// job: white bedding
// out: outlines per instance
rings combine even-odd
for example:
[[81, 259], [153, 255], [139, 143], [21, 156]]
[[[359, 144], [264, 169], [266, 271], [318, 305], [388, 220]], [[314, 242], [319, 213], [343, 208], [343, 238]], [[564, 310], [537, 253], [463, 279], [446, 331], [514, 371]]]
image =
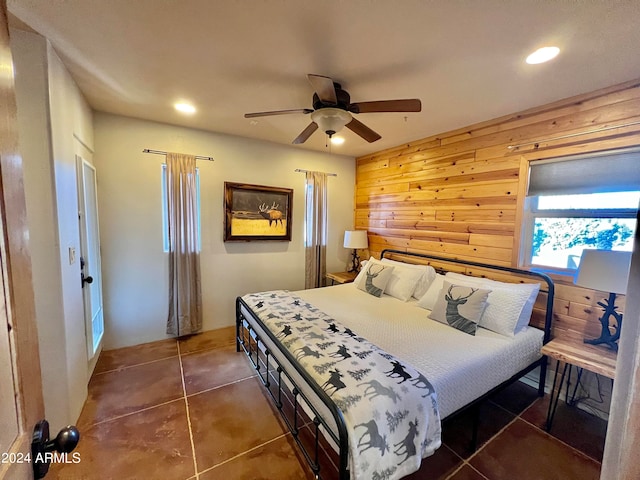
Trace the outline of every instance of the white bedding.
[[417, 306], [417, 301], [402, 302], [385, 294], [378, 298], [356, 288], [354, 283], [330, 287], [299, 291], [295, 293], [382, 349], [408, 362], [427, 377], [434, 387], [438, 397], [440, 416], [444, 418], [508, 379], [539, 358], [543, 339], [543, 332], [529, 326], [511, 338], [480, 328], [474, 337], [444, 324], [428, 319], [429, 311]]

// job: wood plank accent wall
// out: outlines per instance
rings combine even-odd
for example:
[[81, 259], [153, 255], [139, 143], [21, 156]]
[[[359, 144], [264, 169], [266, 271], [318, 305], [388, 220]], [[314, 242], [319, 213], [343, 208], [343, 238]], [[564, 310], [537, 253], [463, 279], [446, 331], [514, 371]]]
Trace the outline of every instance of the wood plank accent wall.
[[[369, 252], [378, 258], [384, 247], [509, 266], [517, 266], [529, 161], [640, 145], [640, 79], [439, 135], [434, 136], [358, 158], [356, 164], [355, 227], [369, 231]], [[577, 340], [588, 336], [599, 337], [599, 318], [601, 311], [596, 302], [601, 301], [605, 294], [577, 287], [559, 278], [557, 285], [554, 311], [556, 335], [569, 335]], [[529, 144], [518, 148], [507, 148], [518, 144]], [[623, 306], [624, 297], [619, 297], [619, 304]]]

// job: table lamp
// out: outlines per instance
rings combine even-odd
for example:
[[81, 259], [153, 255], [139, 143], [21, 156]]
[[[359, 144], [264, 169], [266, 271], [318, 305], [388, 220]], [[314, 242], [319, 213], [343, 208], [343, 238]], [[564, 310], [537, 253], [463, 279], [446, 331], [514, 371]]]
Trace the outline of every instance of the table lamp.
[[344, 248], [348, 248], [353, 249], [352, 265], [348, 272], [359, 272], [360, 268], [360, 259], [357, 253], [357, 249], [364, 249], [368, 248], [368, 239], [366, 230], [357, 230], [353, 231], [345, 231], [344, 240]]
[[[584, 343], [595, 345], [605, 344], [613, 350], [617, 351], [618, 346], [617, 342], [619, 338], [622, 325], [622, 313], [616, 311], [615, 300], [617, 294], [625, 294], [626, 291], [632, 252], [585, 249], [582, 254], [579, 266], [578, 275], [575, 281], [576, 285], [604, 292], [609, 292], [609, 297], [602, 302], [596, 303], [604, 309], [603, 315], [599, 320], [601, 324], [601, 336], [596, 339], [585, 339]], [[614, 316], [615, 322], [610, 323], [610, 316]]]

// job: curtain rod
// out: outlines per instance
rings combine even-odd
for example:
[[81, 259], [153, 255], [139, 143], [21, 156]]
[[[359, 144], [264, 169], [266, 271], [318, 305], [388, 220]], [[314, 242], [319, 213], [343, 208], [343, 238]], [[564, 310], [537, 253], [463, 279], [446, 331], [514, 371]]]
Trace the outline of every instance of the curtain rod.
[[302, 169], [296, 169], [295, 172], [308, 173], [308, 172], [317, 173], [324, 173], [328, 176], [337, 176], [337, 174], [335, 173], [316, 172], [311, 171]]
[[517, 145], [510, 145], [507, 147], [510, 151], [525, 146], [533, 145], [541, 143], [568, 138], [584, 135], [601, 132], [614, 129], [637, 125], [639, 125], [640, 121], [639, 121], [629, 123], [610, 126], [588, 131], [571, 134], [555, 137], [550, 138], [543, 140], [539, 140], [521, 144]]
[[[168, 153], [165, 151], [154, 150], [148, 149], [143, 149], [143, 153], [157, 154], [160, 155], [165, 155]], [[195, 156], [196, 159], [212, 161], [214, 161], [214, 157], [204, 156]]]

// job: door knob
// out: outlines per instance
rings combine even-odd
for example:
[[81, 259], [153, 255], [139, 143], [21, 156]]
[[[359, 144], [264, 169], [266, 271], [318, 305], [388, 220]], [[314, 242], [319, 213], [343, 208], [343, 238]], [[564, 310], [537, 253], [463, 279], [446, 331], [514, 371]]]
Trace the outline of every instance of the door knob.
[[47, 420], [42, 420], [35, 425], [32, 439], [31, 448], [32, 462], [34, 474], [34, 479], [42, 479], [48, 472], [52, 456], [47, 454], [55, 451], [64, 454], [72, 452], [78, 444], [80, 437], [78, 429], [74, 426], [69, 425], [61, 430], [53, 441], [49, 439], [49, 424]]
[[93, 277], [91, 276], [87, 276], [85, 277], [84, 273], [81, 273], [81, 285], [83, 288], [85, 283], [91, 284], [92, 282], [93, 284]]

